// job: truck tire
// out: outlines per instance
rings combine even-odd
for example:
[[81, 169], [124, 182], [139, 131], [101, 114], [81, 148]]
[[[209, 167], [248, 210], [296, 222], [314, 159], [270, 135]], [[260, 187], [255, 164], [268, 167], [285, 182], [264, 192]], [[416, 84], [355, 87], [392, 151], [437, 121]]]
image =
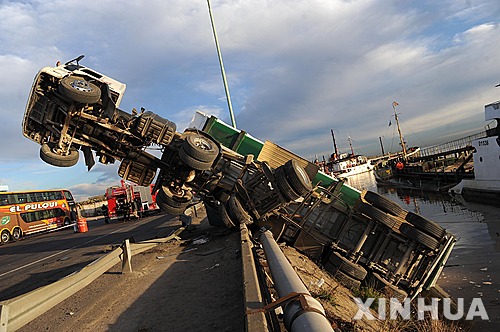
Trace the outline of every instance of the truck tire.
[[363, 198], [375, 207], [386, 213], [396, 216], [404, 218], [407, 212], [398, 204], [395, 202], [377, 193], [370, 191], [365, 191]]
[[212, 165], [213, 161], [211, 162], [201, 161], [197, 159], [194, 158], [190, 155], [182, 148], [180, 149], [179, 150], [179, 156], [183, 163], [187, 165], [189, 167], [195, 170], [205, 171], [210, 169]]
[[179, 193], [175, 193], [169, 186], [162, 186], [160, 189], [158, 194], [162, 196], [162, 200], [167, 204], [171, 206], [176, 207], [184, 206], [190, 203], [193, 196], [191, 191], [182, 189]]
[[349, 289], [358, 289], [361, 285], [361, 281], [355, 279], [351, 277], [339, 270], [337, 270], [330, 273], [333, 275], [333, 276], [340, 284]]
[[159, 191], [156, 198], [158, 206], [165, 212], [171, 215], [179, 215], [183, 213], [188, 206], [192, 198], [192, 192], [183, 190], [181, 194], [176, 194], [167, 186], [162, 186]]
[[333, 252], [330, 256], [328, 260], [335, 267], [349, 276], [357, 280], [361, 281], [365, 279], [367, 272], [364, 268], [359, 265], [355, 263], [351, 262], [337, 252]]
[[252, 218], [245, 210], [238, 199], [233, 195], [234, 196], [231, 196], [227, 204], [228, 204], [228, 208], [227, 208], [230, 219], [233, 220], [239, 224], [243, 223], [244, 224], [250, 224], [254, 223]]
[[61, 79], [59, 87], [59, 92], [65, 97], [75, 102], [85, 104], [93, 104], [97, 103], [100, 99], [101, 95], [101, 91], [99, 87], [94, 84], [87, 81], [83, 78], [75, 76], [71, 76]]
[[446, 234], [446, 230], [439, 225], [434, 222], [427, 219], [419, 215], [412, 212], [408, 212], [407, 217], [406, 215], [405, 220], [412, 224], [416, 228], [438, 239], [443, 238]]
[[386, 213], [369, 204], [364, 202], [359, 202], [355, 209], [359, 212], [370, 218], [375, 221], [384, 225], [392, 229], [396, 226], [399, 222], [396, 217]]
[[172, 206], [164, 202], [161, 196], [157, 194], [157, 200], [156, 202], [162, 211], [169, 215], [176, 216], [181, 215], [186, 209], [188, 205], [188, 204], [177, 207]]
[[300, 195], [303, 196], [309, 193], [312, 189], [312, 185], [310, 180], [307, 174], [303, 168], [299, 165], [297, 161], [292, 159], [287, 162], [282, 166], [288, 179], [290, 184], [294, 190], [296, 192]]
[[203, 162], [212, 164], [219, 154], [219, 148], [215, 142], [207, 137], [203, 135], [196, 133], [191, 134], [187, 135], [181, 146], [185, 153], [194, 159]]
[[390, 283], [377, 273], [372, 273], [369, 278], [368, 286], [372, 287], [378, 291], [382, 292], [389, 297], [394, 297], [401, 301], [405, 299], [408, 295], [406, 292], [400, 289], [396, 286]]
[[300, 196], [291, 186], [282, 167], [280, 167], [276, 169], [275, 174], [275, 178], [277, 186], [282, 195], [289, 201], [294, 201], [300, 197]]
[[78, 150], [70, 149], [68, 155], [61, 155], [54, 152], [53, 148], [55, 147], [55, 143], [49, 142], [50, 143], [45, 143], [41, 145], [40, 152], [40, 158], [45, 162], [51, 165], [59, 167], [70, 167], [76, 165], [79, 159], [79, 155]]
[[403, 223], [402, 225], [401, 223], [399, 230], [410, 239], [415, 241], [427, 247], [432, 250], [434, 250], [439, 246], [439, 242], [435, 239], [429, 235], [417, 229], [409, 224], [405, 223]]
[[224, 203], [221, 202], [220, 206], [219, 207], [219, 213], [222, 220], [224, 224], [227, 228], [232, 229], [236, 228], [236, 224], [233, 221], [229, 215], [226, 207]]

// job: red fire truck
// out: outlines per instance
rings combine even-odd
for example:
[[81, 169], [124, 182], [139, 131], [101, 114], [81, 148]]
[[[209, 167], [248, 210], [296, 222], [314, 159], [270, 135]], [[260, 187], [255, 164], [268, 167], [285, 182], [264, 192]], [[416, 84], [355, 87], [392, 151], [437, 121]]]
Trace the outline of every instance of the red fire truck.
[[121, 186], [115, 186], [107, 188], [105, 195], [108, 205], [108, 213], [110, 218], [114, 217], [127, 216], [128, 214], [141, 216], [158, 209], [156, 202], [156, 198], [152, 191], [154, 185], [153, 184], [147, 187], [140, 186], [133, 184], [126, 183], [123, 179], [121, 182]]

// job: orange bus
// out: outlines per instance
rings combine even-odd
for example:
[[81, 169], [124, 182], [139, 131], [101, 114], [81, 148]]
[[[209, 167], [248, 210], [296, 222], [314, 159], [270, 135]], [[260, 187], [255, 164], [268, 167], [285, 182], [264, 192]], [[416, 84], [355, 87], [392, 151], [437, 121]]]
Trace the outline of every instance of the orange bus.
[[60, 190], [45, 190], [10, 192], [0, 192], [0, 229], [1, 243], [6, 243], [10, 241], [17, 241], [23, 236], [31, 234], [55, 229], [73, 224], [77, 218], [77, 207], [74, 199], [71, 193], [67, 190], [58, 189]]

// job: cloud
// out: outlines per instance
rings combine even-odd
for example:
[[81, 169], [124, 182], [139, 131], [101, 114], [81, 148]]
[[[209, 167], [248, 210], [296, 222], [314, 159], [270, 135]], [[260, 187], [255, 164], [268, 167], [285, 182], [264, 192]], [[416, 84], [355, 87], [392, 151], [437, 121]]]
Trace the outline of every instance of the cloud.
[[[349, 134], [362, 154], [379, 153], [378, 137], [390, 135], [387, 125], [393, 113], [391, 103], [397, 99], [402, 121], [415, 133], [424, 135], [430, 145], [464, 131], [466, 127], [481, 128], [483, 105], [498, 99], [498, 90], [491, 88], [498, 82], [500, 50], [494, 46], [500, 42], [499, 24], [500, 6], [499, 1], [443, 1], [395, 2], [360, 0], [356, 1], [267, 1], [222, 0], [211, 2], [238, 127], [263, 140], [269, 139], [305, 157], [330, 154], [332, 150], [330, 129], [335, 129], [342, 148], [347, 149], [346, 139]], [[197, 109], [210, 113], [229, 123], [229, 115], [207, 8], [205, 2], [180, 0], [121, 1], [119, 6], [115, 1], [38, 0], [34, 1], [5, 1], [0, 4], [0, 73], [0, 115], [2, 119], [0, 142], [2, 180], [13, 187], [42, 186], [47, 185], [73, 187], [79, 196], [89, 194], [93, 185], [100, 190], [117, 179], [115, 166], [98, 166], [88, 174], [81, 162], [71, 170], [56, 170], [40, 161], [37, 145], [22, 136], [20, 127], [27, 97], [35, 74], [42, 67], [85, 54], [84, 64], [128, 85], [121, 107], [125, 112], [142, 106], [176, 123], [179, 130], [185, 129]], [[31, 168], [51, 170], [43, 181], [32, 175], [25, 179], [14, 169]]]

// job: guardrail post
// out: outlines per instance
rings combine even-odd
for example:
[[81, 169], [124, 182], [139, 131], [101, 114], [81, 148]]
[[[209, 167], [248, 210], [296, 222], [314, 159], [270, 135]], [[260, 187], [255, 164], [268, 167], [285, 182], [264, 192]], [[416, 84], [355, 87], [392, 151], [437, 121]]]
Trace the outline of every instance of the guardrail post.
[[132, 272], [131, 259], [132, 255], [131, 253], [130, 240], [128, 239], [127, 238], [122, 246], [123, 253], [122, 268], [122, 273], [125, 273]]
[[8, 321], [9, 307], [7, 304], [1, 304], [0, 307], [0, 332], [7, 332], [8, 325]]

